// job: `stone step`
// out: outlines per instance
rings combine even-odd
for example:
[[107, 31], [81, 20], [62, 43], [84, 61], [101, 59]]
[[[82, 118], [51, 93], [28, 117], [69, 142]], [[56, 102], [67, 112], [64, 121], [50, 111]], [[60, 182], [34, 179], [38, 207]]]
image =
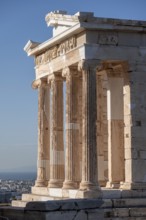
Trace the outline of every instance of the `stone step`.
[[[61, 198], [57, 197], [45, 196], [33, 194], [23, 194], [22, 196], [22, 200], [13, 200], [11, 204], [13, 207], [25, 207], [28, 202], [37, 201], [50, 201], [57, 200], [61, 200]], [[63, 198], [63, 200], [67, 199], [68, 198]]]
[[56, 195], [56, 197], [54, 196], [55, 197], [51, 196], [47, 196], [43, 195], [45, 196], [40, 195], [42, 196], [35, 194], [23, 194], [22, 196], [22, 200], [25, 201], [46, 201], [50, 200], [48, 201], [53, 200], [62, 200], [69, 199], [64, 197], [64, 198], [57, 197]]
[[106, 188], [102, 188], [103, 198], [104, 199], [113, 199], [120, 198], [118, 199], [122, 198], [120, 199], [125, 198], [146, 198], [146, 190], [142, 191], [144, 190], [128, 190], [114, 189], [110, 189], [110, 190]]
[[28, 202], [37, 201], [41, 201], [56, 200], [52, 197], [46, 196], [41, 196], [33, 194], [23, 194], [22, 196], [22, 200], [12, 200], [11, 205], [14, 207], [26, 207], [26, 205]]
[[[100, 208], [107, 209], [115, 209], [119, 210], [116, 208], [146, 208], [146, 198], [134, 198], [129, 199], [129, 198], [127, 199], [103, 199], [103, 203], [100, 207]], [[49, 201], [58, 200], [62, 200], [62, 199], [58, 198], [59, 197], [43, 196], [32, 194], [24, 194], [22, 195], [22, 199], [21, 201], [13, 200], [12, 202], [12, 206], [25, 207], [26, 203], [33, 201]], [[63, 198], [64, 201], [68, 198]], [[21, 202], [22, 200], [22, 204]]]
[[55, 198], [54, 197], [38, 195], [34, 194], [23, 194], [22, 197], [22, 201], [42, 201], [55, 200]]
[[103, 199], [104, 204], [103, 202], [102, 207], [103, 208], [125, 208], [140, 207], [146, 207], [146, 198], [133, 198], [129, 199], [130, 198], [126, 199]]
[[[47, 212], [34, 210], [28, 211], [29, 210], [24, 210], [24, 208], [9, 207], [1, 207], [0, 210], [0, 216], [6, 217], [6, 218], [18, 220], [23, 219], [54, 219], [58, 220], [65, 219], [84, 220], [88, 219], [97, 220], [146, 220], [146, 208], [133, 208], [121, 209], [123, 208], [105, 210], [97, 209], [88, 209], [84, 210], [82, 209], [79, 211], [74, 211], [58, 210], [51, 211]], [[103, 211], [104, 213], [104, 218], [103, 215]], [[40, 217], [42, 216], [43, 218]]]
[[[110, 190], [104, 187], [102, 187], [103, 200], [104, 199], [114, 199], [119, 198], [117, 199], [128, 198], [146, 198], [146, 190], [130, 190], [114, 189], [110, 189]], [[59, 197], [61, 198], [64, 197], [72, 198], [76, 198], [76, 195], [78, 191], [77, 189], [69, 189], [55, 188], [41, 187], [37, 187], [33, 186], [31, 189], [32, 194], [35, 194], [45, 196]]]
[[109, 219], [116, 219], [120, 220], [121, 219], [125, 220], [127, 219], [131, 220], [136, 219], [140, 220], [142, 219], [146, 219], [146, 208], [142, 208], [138, 207], [140, 208], [118, 208], [108, 209], [104, 209], [104, 219], [108, 220]]
[[109, 218], [103, 218], [106, 220], [146, 220], [146, 217], [111, 217]]
[[130, 208], [131, 207], [146, 207], [146, 198], [128, 198], [126, 199], [111, 199], [112, 203], [112, 207], [115, 208], [122, 208], [126, 207], [124, 208], [128, 207]]
[[[131, 201], [136, 199], [126, 199], [126, 207], [122, 207], [123, 205], [123, 201], [121, 207], [114, 207], [114, 201], [112, 201], [108, 199], [109, 200], [104, 200], [104, 204], [102, 206], [102, 201], [97, 200], [92, 200], [90, 201], [86, 200], [82, 201], [80, 200], [76, 200], [70, 201], [70, 200], [54, 202], [52, 201], [45, 203], [40, 202], [40, 203], [31, 202], [26, 206], [27, 202], [28, 201], [15, 201], [17, 200], [12, 201], [13, 208], [16, 207], [27, 207], [24, 209], [27, 211], [39, 211], [37, 212], [44, 211], [44, 210], [49, 212], [47, 213], [57, 210], [55, 211], [65, 212], [67, 211], [72, 213], [73, 212], [77, 212], [80, 210], [85, 210], [92, 214], [96, 214], [97, 211], [103, 213], [104, 215], [104, 219], [109, 220], [146, 220], [146, 205], [145, 203], [146, 199], [140, 199], [134, 202]], [[32, 195], [34, 196], [33, 199], [37, 195]], [[113, 199], [116, 201], [119, 199]], [[106, 206], [111, 206], [107, 208]]]
[[11, 205], [13, 207], [26, 207], [27, 202], [26, 201], [18, 200], [12, 200]]
[[55, 188], [39, 187], [35, 187], [35, 186], [31, 188], [32, 195], [33, 194], [45, 196], [58, 197], [61, 199], [65, 197], [66, 198], [76, 198], [76, 193], [77, 195], [78, 191], [77, 189], [69, 189]]

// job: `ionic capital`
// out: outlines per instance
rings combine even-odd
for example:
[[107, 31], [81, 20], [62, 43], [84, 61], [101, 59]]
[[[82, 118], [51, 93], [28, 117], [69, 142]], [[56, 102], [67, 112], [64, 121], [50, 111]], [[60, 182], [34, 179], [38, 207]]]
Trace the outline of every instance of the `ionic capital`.
[[118, 77], [123, 77], [125, 73], [127, 73], [129, 71], [129, 67], [128, 62], [124, 61], [106, 61], [108, 62], [103, 62], [101, 68], [102, 70], [106, 71], [107, 74], [110, 78], [110, 76], [115, 77], [113, 76]]
[[56, 82], [63, 81], [63, 79], [61, 75], [59, 74], [53, 74], [49, 75], [47, 80], [49, 85], [52, 86], [52, 84], [54, 84]]
[[36, 79], [38, 80], [34, 80], [32, 83], [32, 88], [34, 89], [38, 89], [39, 87], [43, 87], [47, 86], [47, 80], [45, 79]]
[[72, 66], [70, 67], [65, 67], [62, 71], [62, 77], [66, 78], [66, 80], [70, 79], [72, 77], [80, 77], [81, 73], [79, 72], [77, 67]]
[[69, 67], [65, 67], [64, 69], [63, 67], [62, 73], [62, 77], [65, 78], [70, 77], [71, 73], [70, 68]]
[[78, 64], [78, 71], [82, 72], [83, 71], [89, 71], [94, 70], [95, 71], [100, 63], [100, 60], [80, 60]]

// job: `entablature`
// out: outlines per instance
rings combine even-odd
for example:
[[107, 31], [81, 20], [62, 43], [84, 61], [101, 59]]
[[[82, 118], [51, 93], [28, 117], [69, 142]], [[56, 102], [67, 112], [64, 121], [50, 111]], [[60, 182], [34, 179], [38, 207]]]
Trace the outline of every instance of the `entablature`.
[[[95, 17], [93, 13], [89, 12], [81, 12], [77, 13], [74, 15], [68, 15], [64, 12], [59, 11], [57, 12], [53, 12], [49, 13], [46, 17], [47, 24], [50, 26], [54, 26], [54, 28], [58, 28], [61, 27], [62, 31], [59, 30], [59, 32], [55, 34], [52, 38], [42, 43], [35, 43], [35, 41], [32, 45], [32, 41], [29, 41], [23, 49], [27, 52], [28, 56], [36, 56], [39, 54], [43, 53], [43, 51], [47, 50], [55, 46], [56, 45], [60, 44], [67, 39], [84, 31], [90, 30], [100, 32], [104, 32], [99, 35], [99, 39], [98, 40], [100, 44], [118, 45], [117, 44], [118, 39], [117, 32], [130, 33], [141, 33], [146, 34], [146, 21], [127, 20], [121, 19], [117, 19], [103, 18]], [[63, 27], [68, 27], [64, 29]]]

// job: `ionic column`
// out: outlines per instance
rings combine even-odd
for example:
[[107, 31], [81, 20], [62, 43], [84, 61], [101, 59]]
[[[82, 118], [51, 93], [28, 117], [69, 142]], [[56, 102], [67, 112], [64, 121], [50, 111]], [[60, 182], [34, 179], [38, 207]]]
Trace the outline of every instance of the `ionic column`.
[[77, 195], [77, 197], [87, 197], [96, 198], [101, 197], [101, 192], [98, 181], [97, 180], [98, 175], [97, 174], [98, 171], [97, 166], [97, 156], [96, 135], [96, 122], [97, 116], [96, 95], [96, 68], [97, 64], [93, 62], [84, 61], [81, 66], [82, 70], [82, 77], [83, 81], [82, 90], [82, 140], [82, 180], [80, 184], [80, 190]]
[[53, 75], [49, 80], [51, 84], [51, 134], [50, 153], [50, 176], [49, 187], [52, 188], [58, 188], [62, 187], [64, 179], [64, 153], [63, 134], [63, 79], [59, 76]]
[[65, 68], [63, 71], [63, 75], [66, 79], [66, 143], [65, 164], [65, 180], [63, 186], [64, 189], [70, 189], [77, 188], [79, 182], [81, 177], [80, 176], [80, 165], [81, 157], [80, 153], [81, 149], [79, 147], [79, 130], [80, 126], [79, 121], [79, 95], [78, 97], [79, 89], [79, 80], [78, 73], [77, 69], [69, 68]]
[[103, 81], [102, 77], [98, 72], [97, 79], [97, 98], [98, 101], [97, 106], [97, 141], [98, 159], [98, 165], [97, 163], [98, 169], [98, 180], [100, 184], [100, 186], [105, 186], [105, 181], [104, 172], [105, 168], [104, 157], [104, 130], [105, 130], [103, 114], [104, 114], [104, 105], [103, 88]]
[[40, 187], [46, 186], [49, 178], [49, 160], [50, 154], [49, 156], [50, 141], [50, 137], [49, 118], [49, 93], [49, 88], [47, 82], [47, 81], [41, 79], [33, 82], [32, 87], [36, 89], [37, 87], [38, 89], [38, 153], [37, 172], [37, 179], [35, 183], [35, 186]]

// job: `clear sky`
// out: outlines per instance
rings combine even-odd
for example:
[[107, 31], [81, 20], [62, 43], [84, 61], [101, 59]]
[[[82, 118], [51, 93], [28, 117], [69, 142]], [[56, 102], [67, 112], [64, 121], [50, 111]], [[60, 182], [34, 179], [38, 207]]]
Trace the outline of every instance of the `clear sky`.
[[67, 10], [69, 14], [73, 14], [79, 11], [89, 11], [94, 12], [95, 15], [99, 17], [107, 17], [131, 19], [142, 20], [146, 20], [146, 0], [0, 0], [0, 171], [11, 171], [15, 170], [20, 171], [26, 170], [30, 171], [36, 167], [37, 155], [37, 91], [33, 91], [31, 88], [31, 84], [34, 79], [34, 65], [33, 58], [27, 56], [23, 50], [24, 47], [28, 40], [34, 40], [32, 41], [42, 42], [50, 38], [52, 29], [47, 27], [45, 20], [45, 16], [48, 12], [56, 10]]

